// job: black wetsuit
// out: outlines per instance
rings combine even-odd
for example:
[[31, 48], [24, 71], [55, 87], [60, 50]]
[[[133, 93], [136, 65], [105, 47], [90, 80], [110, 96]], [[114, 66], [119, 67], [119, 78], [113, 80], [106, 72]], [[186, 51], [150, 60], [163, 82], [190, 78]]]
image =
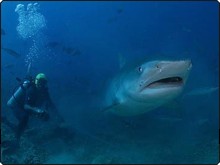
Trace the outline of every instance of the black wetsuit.
[[19, 139], [21, 135], [24, 131], [26, 128], [28, 123], [29, 117], [29, 116], [34, 113], [30, 111], [32, 110], [26, 110], [24, 109], [24, 105], [27, 104], [31, 106], [32, 107], [36, 107], [42, 109], [46, 111], [50, 108], [52, 109], [56, 109], [50, 98], [48, 91], [48, 89], [46, 88], [40, 90], [36, 88], [35, 84], [32, 84], [27, 90], [24, 99], [24, 103], [20, 108], [15, 111], [15, 115], [19, 122], [18, 125], [16, 132], [16, 138]]

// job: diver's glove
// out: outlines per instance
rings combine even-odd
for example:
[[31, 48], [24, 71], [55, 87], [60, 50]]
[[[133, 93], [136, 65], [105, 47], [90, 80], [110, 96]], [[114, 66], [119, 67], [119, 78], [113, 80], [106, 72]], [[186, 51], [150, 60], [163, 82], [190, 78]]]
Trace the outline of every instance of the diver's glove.
[[45, 113], [45, 111], [39, 108], [34, 108], [34, 112], [37, 114], [41, 114]]

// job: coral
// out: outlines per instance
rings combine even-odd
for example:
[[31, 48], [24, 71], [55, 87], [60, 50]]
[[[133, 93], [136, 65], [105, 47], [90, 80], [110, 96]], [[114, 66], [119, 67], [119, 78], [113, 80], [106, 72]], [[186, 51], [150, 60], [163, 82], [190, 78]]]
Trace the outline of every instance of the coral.
[[26, 148], [24, 145], [22, 155], [23, 159], [22, 162], [26, 164], [40, 164], [44, 162], [45, 162], [46, 158], [47, 160], [48, 154], [43, 148], [41, 148], [37, 147], [33, 145], [29, 145], [29, 146], [28, 148], [26, 144]]
[[29, 164], [43, 163], [46, 159], [48, 156], [47, 152], [42, 148], [38, 147], [37, 145], [32, 143], [28, 138], [27, 136], [22, 136], [20, 140], [20, 147], [16, 148], [16, 151], [14, 147], [13, 150], [14, 150], [12, 153], [8, 145], [11, 142], [15, 141], [14, 133], [10, 129], [8, 126], [2, 123], [1, 135], [2, 141], [2, 142], [7, 141], [8, 143], [5, 143], [5, 145], [1, 147], [1, 154], [2, 162], [5, 164]]

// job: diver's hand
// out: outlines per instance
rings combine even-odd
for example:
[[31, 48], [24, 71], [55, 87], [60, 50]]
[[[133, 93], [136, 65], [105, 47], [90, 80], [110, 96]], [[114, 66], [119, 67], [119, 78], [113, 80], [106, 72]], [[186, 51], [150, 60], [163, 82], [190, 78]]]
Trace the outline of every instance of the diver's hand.
[[42, 120], [47, 121], [49, 118], [49, 114], [45, 111], [42, 109], [37, 108], [35, 109], [36, 115], [36, 116], [42, 119]]
[[39, 108], [34, 108], [34, 112], [37, 114], [41, 114], [45, 113], [45, 111]]

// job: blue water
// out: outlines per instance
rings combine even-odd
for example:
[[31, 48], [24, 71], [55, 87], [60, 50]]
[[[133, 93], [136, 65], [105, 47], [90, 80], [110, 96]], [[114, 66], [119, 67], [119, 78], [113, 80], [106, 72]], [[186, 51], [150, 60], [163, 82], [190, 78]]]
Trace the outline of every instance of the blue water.
[[[120, 56], [128, 63], [143, 60], [174, 60], [191, 59], [193, 66], [182, 95], [199, 88], [214, 88], [219, 86], [219, 7], [218, 2], [139, 2], [38, 2], [39, 6], [35, 14], [26, 12], [27, 5], [35, 2], [1, 2], [1, 28], [6, 32], [1, 37], [2, 47], [13, 50], [20, 54], [19, 59], [1, 49], [1, 78], [2, 82], [1, 91], [1, 103], [2, 114], [15, 123], [13, 115], [6, 104], [18, 83], [16, 77], [24, 78], [28, 64], [33, 63], [31, 72], [33, 76], [40, 72], [46, 73], [48, 80], [48, 84], [51, 96], [63, 117], [74, 132], [76, 132], [71, 144], [67, 144], [60, 138], [53, 139], [46, 138], [49, 131], [41, 130], [46, 125], [33, 119], [32, 126], [36, 128], [40, 127], [39, 132], [44, 138], [37, 143], [31, 142], [32, 136], [24, 135], [22, 146], [16, 153], [3, 155], [1, 161], [8, 163], [113, 163], [187, 163], [192, 164], [196, 163], [217, 164], [219, 160], [219, 101], [219, 90], [183, 98], [179, 97], [167, 107], [161, 107], [153, 111], [139, 116], [123, 117], [100, 113], [100, 107], [106, 86], [113, 76], [120, 72]], [[20, 15], [14, 10], [18, 4], [23, 4], [25, 9], [26, 17]], [[6, 133], [2, 134], [2, 138], [13, 138], [5, 128]], [[36, 27], [29, 27], [35, 19]], [[73, 50], [79, 52], [72, 55]], [[42, 151], [39, 157], [38, 150]], [[30, 151], [27, 155], [27, 147]], [[29, 24], [26, 18], [29, 17]]]

